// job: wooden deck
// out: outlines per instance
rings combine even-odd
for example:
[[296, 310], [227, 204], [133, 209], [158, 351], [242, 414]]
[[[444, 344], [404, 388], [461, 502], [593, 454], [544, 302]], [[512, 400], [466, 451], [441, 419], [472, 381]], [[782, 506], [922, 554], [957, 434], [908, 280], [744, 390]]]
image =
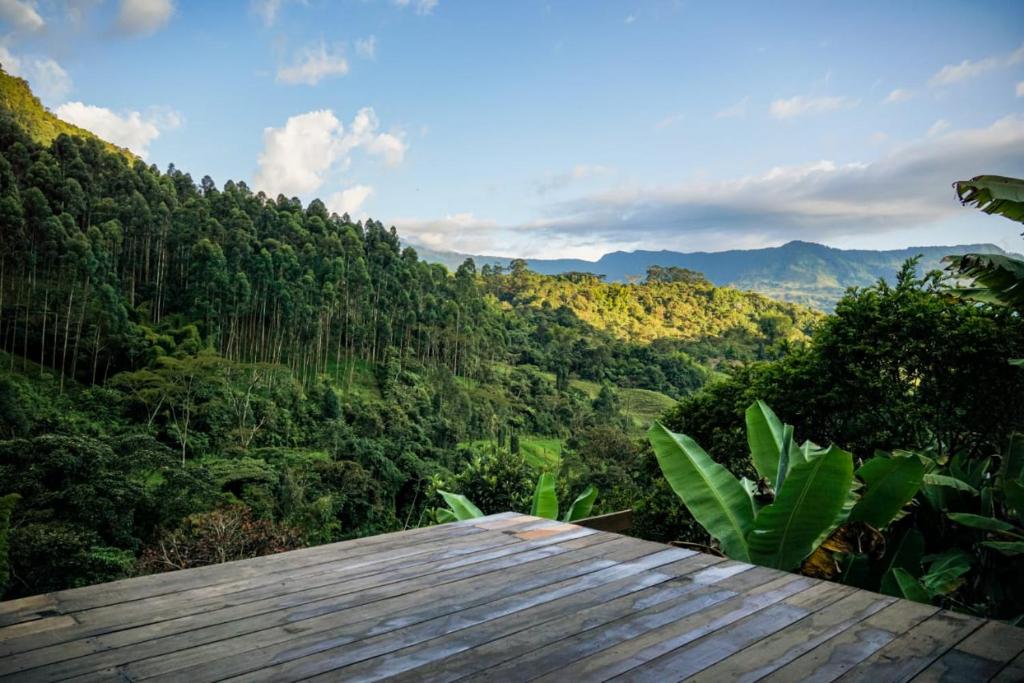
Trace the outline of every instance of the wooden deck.
[[211, 680], [431, 680], [646, 680], [767, 681], [1024, 680], [1024, 630], [838, 585], [590, 529], [506, 513], [482, 519], [362, 539], [222, 565], [144, 577], [0, 603], [0, 676], [14, 680], [138, 680], [158, 678], [196, 682]]

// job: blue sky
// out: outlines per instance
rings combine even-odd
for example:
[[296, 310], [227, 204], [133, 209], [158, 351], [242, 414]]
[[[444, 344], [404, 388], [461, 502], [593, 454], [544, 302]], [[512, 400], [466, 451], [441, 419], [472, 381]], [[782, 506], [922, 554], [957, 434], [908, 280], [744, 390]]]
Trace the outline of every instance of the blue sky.
[[800, 238], [842, 247], [879, 248], [989, 241], [1021, 252], [1020, 226], [958, 206], [950, 182], [984, 172], [1024, 176], [1024, 2], [712, 3], [668, 0], [604, 2], [405, 0], [296, 0], [229, 2], [174, 0], [0, 0], [0, 63], [28, 79], [52, 111], [133, 149], [162, 168], [171, 162], [196, 177], [243, 180], [256, 189], [325, 200], [331, 208], [397, 225], [404, 237], [432, 247], [488, 254], [594, 258], [614, 249], [712, 250], [770, 245]]

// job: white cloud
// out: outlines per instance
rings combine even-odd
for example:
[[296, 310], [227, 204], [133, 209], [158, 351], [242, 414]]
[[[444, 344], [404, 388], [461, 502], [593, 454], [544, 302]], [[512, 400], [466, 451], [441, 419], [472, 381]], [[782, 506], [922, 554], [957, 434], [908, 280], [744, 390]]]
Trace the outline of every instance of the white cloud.
[[1015, 92], [1017, 97], [1024, 97], [1024, 80], [1016, 84]]
[[780, 119], [787, 119], [805, 115], [816, 114], [854, 107], [858, 102], [847, 97], [837, 96], [830, 96], [814, 97], [798, 95], [788, 99], [779, 99], [772, 102], [769, 109], [773, 117]]
[[270, 194], [298, 195], [313, 192], [321, 187], [332, 170], [349, 168], [353, 151], [360, 149], [367, 154], [381, 158], [388, 166], [402, 163], [407, 147], [400, 135], [378, 132], [379, 121], [373, 109], [368, 107], [358, 111], [347, 131], [331, 110], [321, 110], [290, 117], [282, 128], [266, 128], [263, 135], [264, 151], [259, 157], [255, 185]]
[[891, 91], [884, 100], [883, 103], [889, 104], [905, 102], [911, 100], [913, 97], [913, 93], [910, 89], [898, 88]]
[[142, 35], [150, 34], [161, 28], [169, 21], [175, 10], [173, 0], [122, 0], [117, 21], [117, 28], [124, 33]]
[[181, 125], [182, 121], [181, 115], [172, 110], [153, 108], [145, 115], [137, 111], [128, 111], [119, 114], [109, 109], [74, 101], [63, 104], [56, 108], [55, 113], [59, 118], [91, 131], [100, 137], [112, 143], [127, 148], [142, 158], [148, 155], [149, 145], [160, 136], [163, 131], [175, 128]]
[[654, 128], [658, 130], [662, 130], [670, 127], [682, 121], [685, 117], [685, 113], [676, 113], [667, 116], [655, 123]]
[[319, 45], [306, 48], [297, 62], [290, 66], [278, 69], [276, 81], [290, 84], [299, 84], [314, 85], [326, 78], [342, 76], [346, 75], [349, 69], [347, 59], [337, 50], [329, 52], [322, 41]]
[[371, 60], [375, 59], [377, 44], [375, 35], [371, 35], [366, 38], [357, 40], [355, 44], [356, 53], [360, 58]]
[[347, 213], [353, 215], [360, 210], [363, 204], [373, 193], [373, 187], [365, 185], [356, 185], [330, 195], [326, 203], [327, 209], [340, 215]]
[[431, 221], [394, 221], [400, 229], [422, 243], [435, 248], [453, 248], [472, 253], [495, 253], [495, 244], [502, 244], [502, 252], [528, 257], [557, 254], [590, 257], [616, 249], [650, 249], [751, 248], [797, 239], [825, 242], [876, 235], [899, 234], [915, 229], [929, 239], [921, 227], [975, 213], [958, 205], [950, 186], [955, 179], [987, 173], [1019, 177], [1024, 173], [1024, 116], [1007, 116], [982, 129], [952, 130], [897, 147], [870, 163], [837, 163], [829, 160], [772, 168], [758, 175], [720, 180], [690, 180], [665, 187], [628, 187], [549, 203], [535, 221], [503, 225], [461, 214]]
[[1011, 66], [1024, 62], [1024, 45], [1010, 53], [1000, 56], [991, 56], [978, 60], [972, 60], [966, 59], [958, 64], [946, 65], [930, 78], [929, 85], [934, 87], [947, 86], [971, 79], [993, 70]]
[[928, 137], [933, 137], [942, 133], [950, 128], [950, 123], [944, 119], [937, 119], [927, 132]]
[[7, 72], [13, 75], [25, 78], [30, 84], [34, 93], [47, 103], [59, 101], [65, 97], [72, 89], [72, 80], [65, 70], [54, 60], [48, 57], [28, 56], [22, 57], [14, 55], [4, 46], [0, 44], [0, 63]]
[[715, 114], [715, 119], [720, 119], [735, 118], [740, 119], [745, 118], [749, 97], [745, 97], [737, 102], [722, 109]]
[[634, 15], [630, 14], [625, 17], [624, 23], [628, 25], [634, 23], [636, 19]]
[[35, 8], [35, 3], [24, 0], [0, 0], [0, 20], [10, 24], [19, 31], [34, 32], [44, 27], [45, 23]]
[[394, 4], [400, 7], [412, 7], [417, 14], [422, 15], [426, 15], [431, 14], [438, 4], [438, 0], [394, 0]]

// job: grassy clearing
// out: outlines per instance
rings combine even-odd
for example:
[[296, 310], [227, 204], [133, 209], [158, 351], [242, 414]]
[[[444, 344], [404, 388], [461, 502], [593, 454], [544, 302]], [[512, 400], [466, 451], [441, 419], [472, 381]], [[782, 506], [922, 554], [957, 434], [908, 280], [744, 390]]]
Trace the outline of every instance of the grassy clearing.
[[530, 465], [539, 470], [548, 471], [557, 471], [560, 465], [562, 442], [559, 438], [539, 437], [521, 437], [520, 442], [520, 450]]

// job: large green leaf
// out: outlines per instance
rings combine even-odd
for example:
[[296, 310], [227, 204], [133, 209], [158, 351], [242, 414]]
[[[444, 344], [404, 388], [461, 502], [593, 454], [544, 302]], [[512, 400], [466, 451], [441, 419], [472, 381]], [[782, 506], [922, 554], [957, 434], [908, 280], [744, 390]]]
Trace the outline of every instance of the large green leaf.
[[455, 518], [460, 521], [484, 516], [483, 512], [478, 508], [463, 495], [439, 490], [438, 492], [445, 500]]
[[1008, 533], [1012, 535], [1019, 535], [1019, 530], [1010, 523], [992, 517], [988, 517], [969, 513], [948, 513], [947, 516], [955, 522], [964, 526], [990, 531]]
[[1016, 556], [1024, 554], [1024, 542], [1018, 541], [1014, 542], [994, 541], [984, 541], [981, 545], [992, 548], [1008, 556]]
[[673, 433], [656, 421], [647, 433], [655, 453], [660, 467], [669, 484], [696, 520], [710, 535], [718, 540], [725, 554], [734, 560], [751, 561], [745, 538], [753, 525], [753, 511], [750, 497], [735, 476], [710, 458], [698, 444], [687, 436]]
[[774, 485], [778, 475], [780, 455], [783, 444], [784, 425], [770, 408], [762, 400], [758, 400], [747, 408], [745, 415], [747, 431], [747, 438], [750, 450], [752, 462], [760, 477]]
[[558, 502], [555, 490], [555, 478], [553, 474], [545, 473], [539, 476], [533, 496], [531, 511], [531, 515], [548, 519], [557, 519], [558, 515]]
[[989, 214], [998, 214], [1018, 222], [1024, 222], [1024, 180], [994, 175], [981, 175], [965, 181], [957, 181], [954, 186], [959, 199], [965, 206], [969, 204]]
[[957, 256], [948, 256], [945, 260], [951, 264], [948, 268], [956, 278], [971, 280], [971, 285], [952, 290], [953, 293], [963, 298], [999, 306], [1005, 306], [1020, 310], [1024, 309], [1024, 261], [1000, 254], [984, 254], [973, 253]]
[[597, 488], [592, 485], [588, 485], [586, 489], [574, 500], [566, 514], [564, 521], [571, 522], [585, 518], [590, 515], [595, 500], [598, 494]]
[[848, 500], [853, 476], [853, 462], [851, 454], [832, 445], [828, 450], [811, 454], [809, 460], [792, 463], [784, 484], [772, 504], [761, 510], [754, 522], [754, 528], [746, 535], [752, 562], [766, 566], [789, 570], [794, 568], [815, 549], [815, 545], [836, 525], [841, 511]]
[[919, 490], [926, 467], [920, 458], [912, 456], [875, 457], [864, 463], [857, 471], [857, 477], [866, 484], [859, 501], [850, 513], [850, 520], [866, 523], [878, 529], [882, 529], [886, 527]]
[[930, 603], [931, 599], [930, 595], [922, 585], [919, 580], [902, 568], [894, 568], [891, 572], [892, 578], [895, 582], [899, 590], [900, 594], [903, 598], [922, 603]]
[[971, 568], [973, 562], [972, 557], [962, 550], [957, 549], [941, 554], [933, 559], [927, 572], [920, 579], [920, 583], [931, 596], [948, 595], [956, 591], [963, 583], [963, 577]]
[[922, 482], [928, 485], [945, 487], [960, 491], [974, 495], [978, 495], [978, 490], [965, 482], [952, 476], [942, 475], [934, 473], [928, 473], [923, 476]]

